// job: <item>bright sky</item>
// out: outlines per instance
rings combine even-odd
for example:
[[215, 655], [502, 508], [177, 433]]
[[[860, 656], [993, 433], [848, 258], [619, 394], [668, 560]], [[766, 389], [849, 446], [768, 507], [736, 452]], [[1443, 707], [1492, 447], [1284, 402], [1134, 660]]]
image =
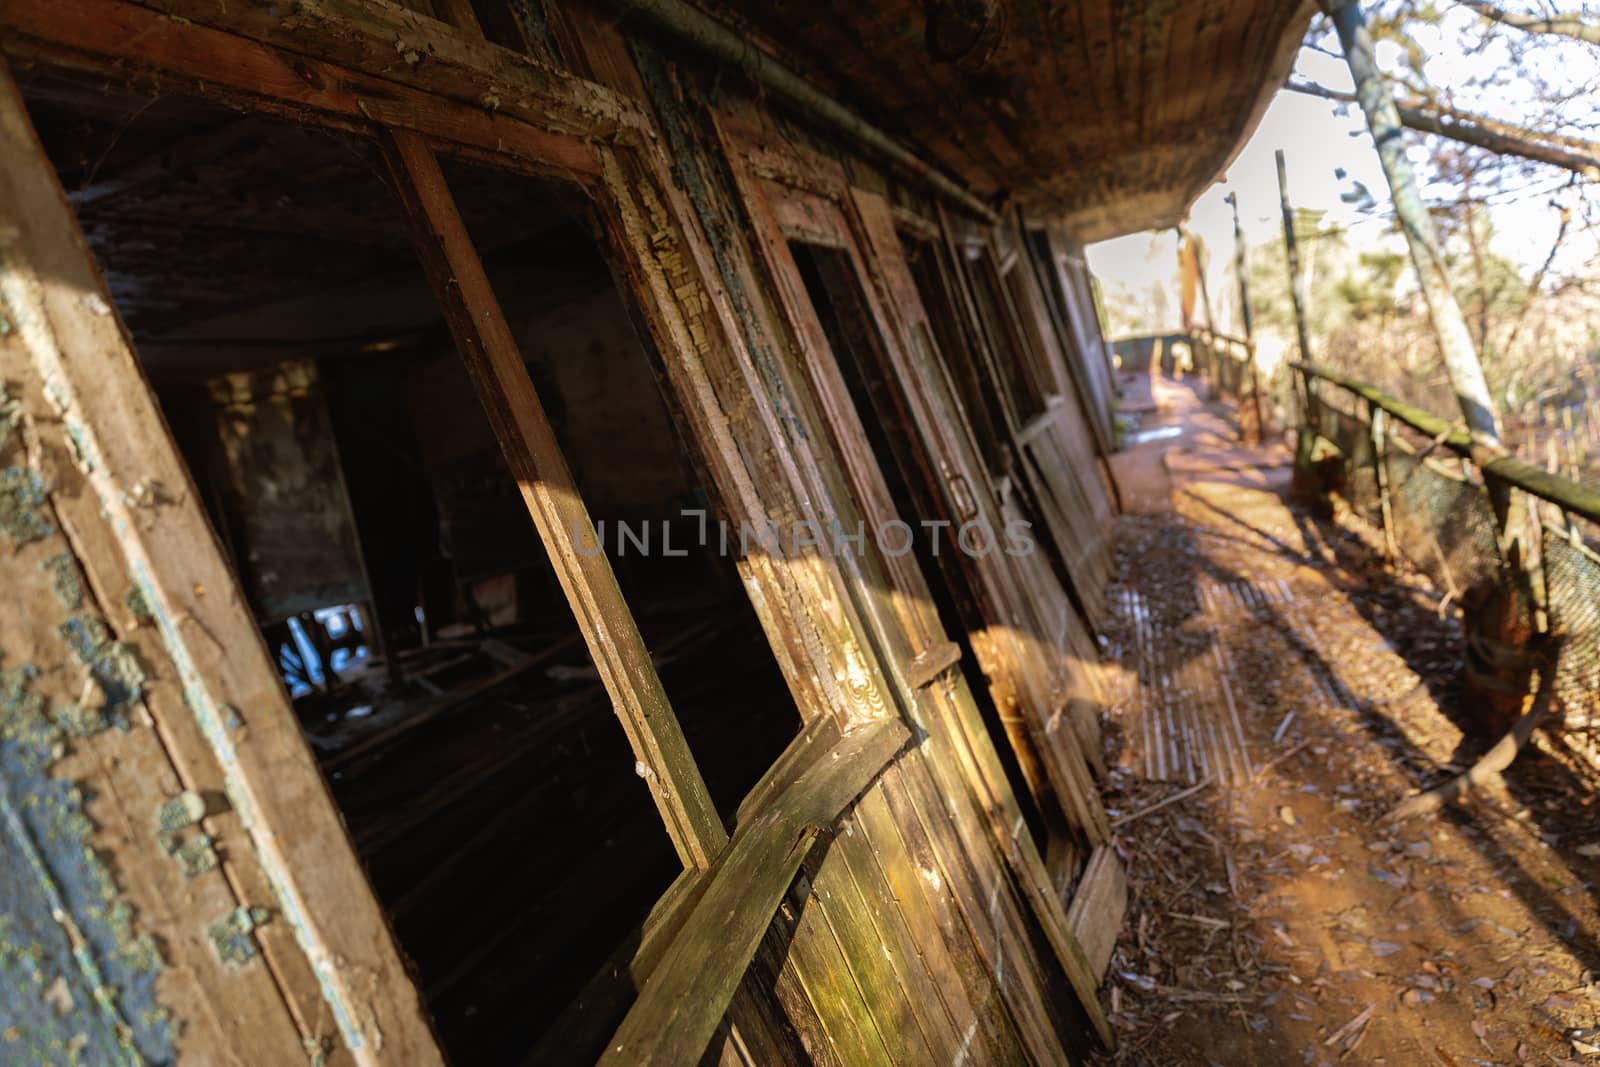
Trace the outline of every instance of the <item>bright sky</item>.
[[[1353, 242], [1380, 241], [1391, 213], [1390, 198], [1371, 137], [1358, 106], [1333, 102], [1285, 90], [1277, 94], [1254, 134], [1221, 181], [1202, 194], [1192, 210], [1190, 225], [1210, 249], [1214, 289], [1216, 269], [1233, 255], [1232, 214], [1223, 197], [1237, 192], [1247, 244], [1254, 246], [1275, 238], [1282, 230], [1274, 151], [1285, 150], [1293, 205], [1328, 211], [1327, 223], [1350, 227]], [[1503, 48], [1495, 44], [1474, 54], [1459, 47], [1457, 34], [1471, 16], [1457, 7], [1424, 41], [1431, 54], [1426, 71], [1433, 85], [1461, 88], [1460, 105], [1515, 121], [1523, 111], [1530, 90], [1514, 81], [1474, 87], [1508, 68]], [[1549, 200], [1566, 175], [1550, 169], [1548, 179], [1491, 200], [1494, 249], [1521, 265], [1526, 276], [1545, 260], [1560, 221]], [[1172, 238], [1142, 233], [1089, 247], [1089, 265], [1104, 282], [1146, 291], [1157, 273], [1164, 279], [1175, 276], [1175, 253]], [[1341, 59], [1304, 47], [1296, 61], [1296, 77], [1342, 91], [1353, 88], [1347, 67]], [[1574, 269], [1600, 254], [1595, 231], [1569, 234], [1555, 269]], [[1573, 64], [1566, 80], [1573, 84], [1593, 78], [1596, 52], [1579, 45], [1557, 51], [1563, 62]], [[1379, 204], [1366, 213], [1340, 199], [1359, 180]], [[1386, 67], [1394, 58], [1394, 46], [1383, 44], [1378, 55]], [[1422, 135], [1415, 135], [1415, 153], [1424, 154]], [[1545, 73], [1562, 81], [1562, 70]]]

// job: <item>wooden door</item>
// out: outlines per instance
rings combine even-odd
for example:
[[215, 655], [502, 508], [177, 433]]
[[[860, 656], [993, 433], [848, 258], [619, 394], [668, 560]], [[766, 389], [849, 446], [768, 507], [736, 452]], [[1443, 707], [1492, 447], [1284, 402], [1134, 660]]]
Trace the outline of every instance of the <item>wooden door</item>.
[[[897, 521], [938, 536], [941, 547], [926, 553], [884, 553], [885, 576], [898, 591], [899, 622], [920, 657], [949, 643], [932, 601], [914, 591], [925, 582], [950, 581], [972, 591], [980, 606], [980, 616], [967, 620], [968, 636], [988, 678], [1003, 725], [1033, 795], [1055, 832], [1070, 831], [1090, 845], [1103, 839], [1104, 823], [1085, 756], [1067, 715], [1066, 663], [1056, 654], [1051, 625], [1017, 581], [1032, 553], [1005, 546], [1006, 521], [988, 486], [935, 351], [927, 318], [908, 273], [887, 205], [881, 198], [855, 189], [841, 202], [776, 181], [761, 183], [774, 225], [764, 236], [790, 312], [808, 342], [810, 381], [848, 468], [852, 494], [865, 502], [868, 527], [877, 530]], [[803, 260], [819, 255], [835, 260], [833, 286], [859, 297], [872, 327], [849, 339], [827, 328]], [[885, 482], [897, 476], [903, 484], [921, 476], [928, 493], [895, 495]], [[850, 356], [840, 344], [861, 350], [866, 366], [855, 370], [865, 381], [852, 390]], [[918, 498], [937, 509], [933, 515], [904, 515], [907, 504]]]
[[[945, 219], [949, 251], [979, 324], [983, 370], [1006, 427], [1015, 469], [997, 473], [1013, 477], [1021, 506], [1034, 508], [1044, 526], [1057, 576], [1087, 626], [1096, 627], [1104, 614], [1104, 587], [1109, 576], [1110, 496], [1098, 469], [1098, 453], [1084, 418], [1035, 280], [1015, 240], [1002, 228], [985, 232]], [[1078, 654], [1089, 654], [1093, 647], [1087, 630], [1080, 625], [1067, 635]]]
[[[970, 439], [937, 361], [924, 315], [900, 317], [877, 255], [881, 244], [898, 263], [899, 290], [906, 291], [906, 269], [881, 201], [858, 200], [837, 168], [717, 117], [746, 212], [793, 340], [785, 370], [797, 416], [804, 428], [820, 427], [839, 466], [823, 465], [829, 496], [851, 503], [870, 532], [895, 522], [999, 520]], [[931, 598], [928, 575], [911, 552], [885, 552], [869, 532], [861, 551], [843, 557], [904, 715], [918, 728], [921, 744], [901, 757], [880, 788], [888, 803], [942, 806], [959, 850], [945, 870], [963, 870], [963, 885], [950, 887], [961, 907], [971, 892], [1002, 903], [1001, 917], [980, 917], [976, 936], [1025, 1040], [1037, 1056], [1051, 1038], [1039, 1036], [1039, 1010], [1052, 1014], [1064, 1005], [1036, 999], [1061, 975], [1071, 984], [1068, 998], [1097, 1030], [1100, 1017], [1093, 987], [1044, 866], [959, 667], [959, 648], [950, 641]], [[1051, 696], [1048, 671], [1028, 668], [1031, 618], [1023, 602], [1014, 602], [1011, 617], [998, 615], [978, 633], [1022, 699], [1014, 736], [1027, 744], [1077, 840], [1093, 845], [1108, 838], [1108, 828], [1077, 738], [1059, 722], [1053, 734], [1041, 714]], [[890, 487], [893, 461], [879, 461], [883, 451], [915, 453], [938, 504], [936, 516], [902, 516]], [[985, 591], [1007, 588], [1005, 554], [997, 550], [971, 572]], [[1030, 977], [1016, 982], [1005, 954], [1020, 949]], [[821, 274], [833, 275], [827, 301], [816, 299]], [[837, 322], [840, 303], [855, 304], [852, 323]], [[881, 412], [898, 409], [894, 425], [871, 425]], [[880, 392], [880, 402], [860, 403], [862, 389]], [[873, 447], [896, 435], [903, 449]], [[1056, 1018], [1055, 1034], [1075, 1024]], [[850, 362], [859, 376], [852, 390]], [[953, 535], [944, 548], [958, 552]]]

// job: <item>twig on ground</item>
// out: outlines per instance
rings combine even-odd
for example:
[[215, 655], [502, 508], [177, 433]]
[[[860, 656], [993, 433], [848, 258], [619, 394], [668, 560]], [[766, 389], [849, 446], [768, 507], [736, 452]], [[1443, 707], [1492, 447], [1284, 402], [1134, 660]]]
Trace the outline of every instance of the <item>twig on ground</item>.
[[1121, 816], [1110, 821], [1110, 827], [1116, 828], [1136, 820], [1188, 797], [1206, 788], [1212, 784], [1211, 778], [1207, 777], [1198, 783], [1141, 810]]

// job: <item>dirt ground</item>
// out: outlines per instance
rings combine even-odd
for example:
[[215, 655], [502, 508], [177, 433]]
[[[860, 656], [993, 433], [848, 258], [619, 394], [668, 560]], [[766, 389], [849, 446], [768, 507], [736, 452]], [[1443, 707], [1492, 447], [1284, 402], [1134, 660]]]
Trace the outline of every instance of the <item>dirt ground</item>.
[[[1382, 818], [1399, 800], [1465, 767], [1483, 746], [1459, 689], [1459, 619], [1422, 575], [1385, 564], [1378, 539], [1352, 519], [1337, 523], [1289, 506], [1287, 448], [1241, 449], [1226, 409], [1202, 405], [1187, 385], [1160, 382], [1139, 431], [1180, 429], [1142, 438], [1117, 472], [1139, 485], [1139, 507], [1119, 520], [1118, 590], [1135, 590], [1172, 639], [1162, 662], [1208, 654], [1221, 666], [1206, 675], [1226, 690], [1245, 739], [1245, 776], [1149, 776], [1136, 709], [1175, 672], [1151, 667], [1152, 650], [1124, 613], [1104, 633], [1115, 695], [1107, 729], [1115, 765], [1108, 802], [1131, 885], [1129, 917], [1112, 963], [1111, 1010], [1122, 1044], [1104, 1063], [1168, 1065], [1515, 1064], [1600, 1065], [1600, 812], [1593, 772], [1530, 746], [1497, 788], [1432, 818], [1392, 825]], [[1218, 605], [1213, 589], [1246, 589], [1240, 601]]]

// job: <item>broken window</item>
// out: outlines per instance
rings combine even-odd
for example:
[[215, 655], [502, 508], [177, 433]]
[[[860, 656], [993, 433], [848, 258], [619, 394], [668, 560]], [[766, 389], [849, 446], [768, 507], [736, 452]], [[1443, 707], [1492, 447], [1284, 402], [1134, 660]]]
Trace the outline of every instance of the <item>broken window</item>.
[[[458, 1064], [517, 1062], [539, 1049], [553, 1060], [593, 1060], [634, 996], [626, 970], [609, 964], [682, 868], [577, 623], [421, 266], [379, 153], [372, 144], [179, 98], [138, 97], [38, 71], [25, 87], [31, 114], [61, 178], [265, 642], [450, 1054]], [[572, 191], [488, 169], [446, 165], [446, 174], [647, 647], [723, 821], [799, 730], [797, 711], [731, 559], [717, 549], [718, 507], [598, 245], [588, 203]]]

